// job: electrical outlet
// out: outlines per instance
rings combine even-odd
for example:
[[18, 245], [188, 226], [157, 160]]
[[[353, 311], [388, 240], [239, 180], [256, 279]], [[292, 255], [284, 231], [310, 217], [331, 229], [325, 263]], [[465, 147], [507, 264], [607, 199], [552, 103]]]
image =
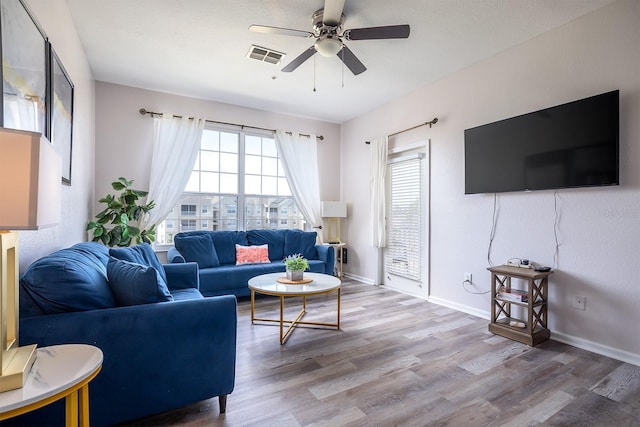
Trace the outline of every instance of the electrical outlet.
[[470, 283], [472, 283], [472, 274], [470, 273], [464, 273], [464, 281]]
[[586, 298], [587, 297], [581, 296], [574, 296], [573, 307], [576, 308], [574, 309], [585, 310]]

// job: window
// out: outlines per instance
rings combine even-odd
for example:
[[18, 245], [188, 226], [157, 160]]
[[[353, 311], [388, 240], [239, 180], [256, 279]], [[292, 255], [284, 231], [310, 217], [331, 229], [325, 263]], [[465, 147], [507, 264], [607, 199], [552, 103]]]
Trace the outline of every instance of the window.
[[389, 164], [390, 198], [389, 204], [390, 210], [387, 216], [387, 232], [388, 240], [385, 252], [385, 259], [387, 272], [398, 276], [417, 281], [421, 281], [422, 239], [422, 203], [421, 199], [423, 178], [422, 171], [422, 155], [416, 155], [407, 160], [396, 161]]
[[305, 223], [294, 202], [277, 150], [273, 137], [264, 135], [213, 129], [204, 129], [199, 152], [190, 177], [183, 194], [177, 205], [158, 228], [157, 239], [158, 244], [170, 244], [176, 231], [168, 226], [175, 221], [179, 221], [181, 231], [201, 229], [216, 230], [245, 230], [257, 228], [304, 228]]
[[185, 204], [181, 205], [181, 215], [184, 216], [195, 216], [196, 214], [196, 205], [188, 205]]
[[197, 220], [192, 219], [188, 219], [186, 220], [182, 220], [180, 221], [181, 225], [181, 230], [179, 231], [192, 231], [197, 229]]

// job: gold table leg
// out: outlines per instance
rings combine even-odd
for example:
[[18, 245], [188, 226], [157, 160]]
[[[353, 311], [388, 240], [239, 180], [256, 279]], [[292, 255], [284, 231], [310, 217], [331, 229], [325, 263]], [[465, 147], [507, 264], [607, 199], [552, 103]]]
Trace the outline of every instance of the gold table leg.
[[65, 417], [66, 421], [65, 423], [66, 427], [78, 427], [78, 417], [79, 413], [78, 400], [78, 392], [74, 391], [66, 396], [65, 401]]
[[[286, 320], [284, 317], [284, 305], [285, 295], [279, 295], [279, 300], [280, 310], [279, 317], [275, 319], [271, 318], [256, 317], [254, 310], [254, 298], [255, 296], [253, 288], [251, 291], [251, 321], [254, 325], [254, 321], [263, 322], [270, 322], [277, 323], [279, 327], [279, 336], [280, 344], [283, 345], [295, 327], [299, 325], [320, 326], [335, 328], [339, 331], [340, 327], [341, 291], [341, 288], [337, 288], [337, 316], [336, 323], [324, 322], [315, 322], [311, 321], [307, 322], [301, 320], [306, 312], [307, 296], [302, 296], [303, 300], [301, 309], [293, 320]], [[290, 324], [285, 328], [285, 324]]]
[[79, 423], [80, 427], [90, 427], [89, 414], [89, 393], [88, 384], [84, 385], [79, 391], [79, 404], [80, 416]]

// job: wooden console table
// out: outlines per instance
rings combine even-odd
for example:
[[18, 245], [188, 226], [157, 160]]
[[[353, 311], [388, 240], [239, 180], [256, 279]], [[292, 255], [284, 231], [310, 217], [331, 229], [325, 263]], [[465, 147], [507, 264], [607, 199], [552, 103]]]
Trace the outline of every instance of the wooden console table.
[[[540, 272], [525, 268], [506, 266], [497, 266], [488, 268], [491, 273], [491, 318], [488, 328], [492, 333], [506, 337], [531, 346], [535, 346], [551, 337], [547, 327], [548, 293], [548, 277], [554, 271]], [[521, 279], [526, 289], [520, 289], [526, 292], [527, 302], [517, 302], [499, 297], [498, 292], [502, 287], [507, 291], [512, 289], [512, 279]], [[522, 311], [526, 311], [521, 318], [512, 317], [512, 310], [516, 307], [521, 307]]]

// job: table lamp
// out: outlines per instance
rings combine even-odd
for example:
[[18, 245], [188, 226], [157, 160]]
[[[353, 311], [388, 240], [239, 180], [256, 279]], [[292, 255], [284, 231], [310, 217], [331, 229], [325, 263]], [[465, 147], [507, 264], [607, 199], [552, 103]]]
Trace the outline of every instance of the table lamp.
[[323, 218], [327, 218], [328, 234], [328, 243], [341, 243], [340, 222], [340, 218], [347, 218], [347, 207], [345, 202], [335, 201], [323, 201], [321, 204], [321, 215]]
[[19, 303], [19, 290], [18, 233], [11, 230], [34, 230], [57, 224], [60, 220], [61, 160], [48, 140], [39, 133], [10, 129], [0, 128], [0, 309], [0, 392], [19, 388], [23, 386], [32, 365], [36, 357], [36, 345], [18, 347]]

